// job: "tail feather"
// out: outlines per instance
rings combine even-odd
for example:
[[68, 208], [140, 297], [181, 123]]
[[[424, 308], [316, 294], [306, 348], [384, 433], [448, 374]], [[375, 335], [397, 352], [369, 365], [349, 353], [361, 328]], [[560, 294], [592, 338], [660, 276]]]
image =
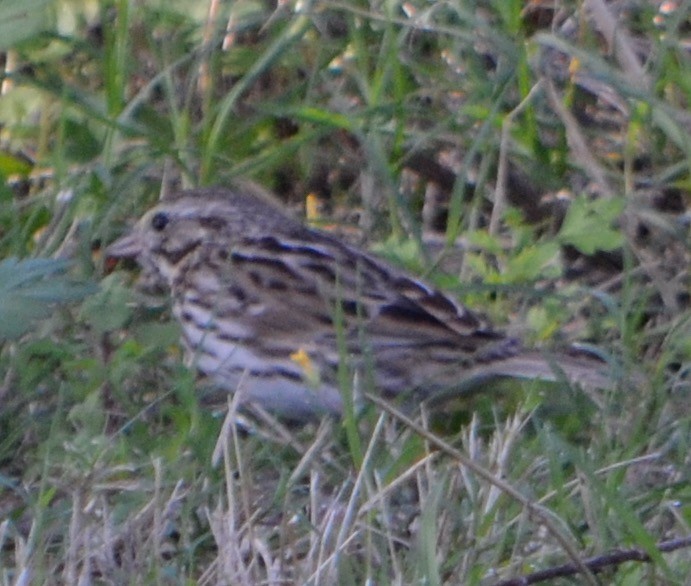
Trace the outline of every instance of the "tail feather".
[[613, 366], [602, 360], [582, 353], [572, 354], [561, 353], [553, 355], [536, 351], [525, 351], [512, 356], [477, 364], [471, 368], [463, 371], [461, 380], [451, 388], [442, 390], [438, 389], [429, 396], [434, 402], [442, 401], [455, 395], [482, 391], [485, 385], [499, 378], [512, 378], [553, 382], [562, 382], [583, 388], [596, 403], [601, 402], [592, 391], [607, 389], [613, 387], [618, 377]]
[[499, 361], [488, 367], [494, 367], [497, 376], [503, 376], [551, 381], [565, 380], [572, 384], [598, 389], [611, 387], [613, 383], [611, 368], [604, 362], [594, 358], [567, 356], [569, 355], [552, 356], [534, 351], [525, 353]]

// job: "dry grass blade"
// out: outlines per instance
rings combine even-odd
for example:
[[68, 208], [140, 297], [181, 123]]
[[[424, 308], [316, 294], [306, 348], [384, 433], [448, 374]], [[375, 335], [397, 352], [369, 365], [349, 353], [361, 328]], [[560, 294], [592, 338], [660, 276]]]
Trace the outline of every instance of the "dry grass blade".
[[423, 437], [431, 444], [459, 462], [465, 467], [521, 504], [527, 511], [531, 518], [539, 520], [556, 540], [583, 574], [588, 583], [596, 586], [598, 582], [592, 573], [583, 562], [572, 542], [557, 525], [558, 521], [550, 510], [526, 498], [522, 493], [506, 482], [475, 462], [470, 458], [408, 417], [380, 398], [368, 393], [367, 398], [383, 410]]

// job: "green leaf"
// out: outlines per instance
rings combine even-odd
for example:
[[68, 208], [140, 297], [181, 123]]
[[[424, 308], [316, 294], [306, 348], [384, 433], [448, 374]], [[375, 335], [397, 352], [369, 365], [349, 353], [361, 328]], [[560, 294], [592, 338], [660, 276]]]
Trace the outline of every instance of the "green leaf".
[[23, 177], [28, 175], [32, 169], [32, 165], [20, 157], [7, 152], [0, 152], [0, 174], [6, 176], [14, 174], [20, 175]]
[[404, 267], [415, 272], [421, 272], [426, 268], [421, 262], [422, 254], [416, 241], [412, 239], [402, 240], [394, 236], [390, 236], [386, 241], [374, 244], [371, 248], [374, 253], [385, 259], [395, 265]]
[[49, 4], [49, 0], [0, 0], [0, 50], [5, 50], [49, 27], [48, 13], [45, 7]]
[[79, 300], [95, 291], [97, 287], [90, 283], [76, 281], [66, 273], [71, 263], [67, 261], [50, 259], [37, 259], [19, 260], [11, 258], [0, 262], [0, 340], [15, 339], [30, 330], [35, 320], [47, 317], [51, 314], [56, 304]]
[[494, 236], [490, 235], [487, 230], [475, 230], [473, 231], [469, 231], [466, 235], [468, 242], [474, 246], [492, 254], [499, 255], [503, 254], [503, 249], [501, 241]]
[[132, 311], [131, 307], [132, 295], [130, 291], [122, 285], [121, 276], [115, 273], [103, 279], [98, 294], [94, 295], [83, 304], [80, 310], [80, 318], [89, 324], [92, 330], [100, 334], [122, 328], [132, 318]]
[[504, 274], [508, 282], [516, 283], [523, 282], [529, 282], [545, 276], [545, 271], [550, 265], [559, 271], [558, 261], [559, 259], [559, 247], [557, 243], [553, 242], [547, 242], [547, 243], [530, 246], [524, 248], [516, 255], [508, 259]]
[[625, 203], [622, 198], [603, 198], [592, 200], [584, 196], [578, 196], [570, 205], [562, 226], [557, 236], [561, 244], [570, 244], [587, 255], [592, 255], [596, 250], [611, 251], [621, 247], [625, 241], [621, 231], [612, 227], [614, 223], [623, 211]]

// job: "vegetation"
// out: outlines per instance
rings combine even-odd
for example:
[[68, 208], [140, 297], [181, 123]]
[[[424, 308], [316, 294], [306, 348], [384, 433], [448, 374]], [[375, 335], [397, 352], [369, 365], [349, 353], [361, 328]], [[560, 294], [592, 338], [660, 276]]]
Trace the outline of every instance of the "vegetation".
[[[580, 573], [574, 578], [551, 576], [549, 584], [597, 583], [596, 570], [607, 584], [685, 584], [691, 571], [691, 313], [689, 309], [689, 206], [691, 149], [689, 3], [566, 1], [552, 5], [514, 0], [435, 2], [225, 2], [32, 1], [30, 7], [12, 0], [0, 10], [5, 69], [0, 95], [0, 381], [0, 584], [390, 584], [493, 584], [570, 563]], [[442, 287], [541, 347], [582, 340], [621, 369], [613, 390], [596, 396], [565, 385], [510, 384], [404, 416], [377, 404], [357, 418], [294, 429], [261, 413], [234, 418], [200, 404], [200, 383], [183, 364], [165, 299], [146, 296], [134, 287], [135, 267], [115, 267], [99, 253], [166, 190], [180, 186], [227, 183], [240, 175], [261, 183], [316, 225], [362, 243]], [[630, 554], [617, 561], [602, 556], [617, 550]]]

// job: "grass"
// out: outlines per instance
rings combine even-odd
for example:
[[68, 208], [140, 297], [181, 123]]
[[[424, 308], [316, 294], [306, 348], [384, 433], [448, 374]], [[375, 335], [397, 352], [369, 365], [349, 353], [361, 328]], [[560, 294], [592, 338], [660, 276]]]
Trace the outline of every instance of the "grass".
[[[657, 544], [691, 535], [689, 374], [691, 359], [688, 294], [689, 98], [688, 3], [662, 19], [652, 3], [639, 3], [617, 19], [617, 35], [610, 38], [603, 4], [566, 3], [557, 11], [515, 0], [477, 3], [288, 3], [274, 11], [259, 3], [203, 4], [181, 0], [175, 3], [65, 2], [49, 6], [42, 34], [28, 24], [7, 49], [1, 104], [0, 254], [4, 257], [57, 259], [1, 266], [0, 303], [0, 584], [109, 583], [154, 584], [491, 584], [569, 563], [583, 570], [584, 560], [618, 550], [636, 550], [651, 560], [606, 565], [602, 584], [685, 584], [691, 567], [688, 545], [661, 554]], [[241, 427], [199, 404], [198, 381], [183, 365], [165, 301], [144, 298], [132, 288], [131, 271], [105, 270], [98, 251], [171, 186], [224, 183], [240, 175], [272, 188], [291, 209], [303, 206], [310, 192], [320, 201], [314, 222], [371, 246], [542, 346], [584, 339], [621, 364], [620, 384], [594, 401], [575, 388], [513, 383], [404, 418], [381, 404], [357, 418], [294, 429], [257, 412]], [[552, 579], [549, 584], [599, 583], [592, 573]], [[73, 260], [71, 273], [58, 258]]]

